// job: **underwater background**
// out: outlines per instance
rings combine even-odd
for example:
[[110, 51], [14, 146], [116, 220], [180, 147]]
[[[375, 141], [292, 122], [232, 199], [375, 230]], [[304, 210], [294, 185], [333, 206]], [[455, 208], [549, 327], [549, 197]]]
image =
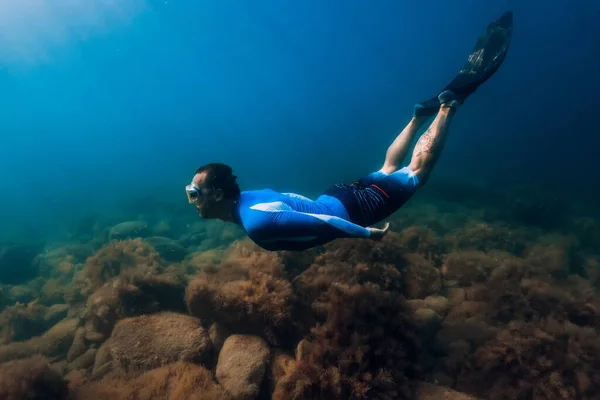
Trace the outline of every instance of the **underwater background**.
[[[415, 382], [429, 382], [480, 398], [589, 399], [600, 397], [600, 206], [597, 108], [600, 89], [600, 4], [596, 1], [427, 1], [224, 1], [0, 0], [0, 363], [0, 398], [26, 398], [12, 382], [44, 382], [49, 398], [285, 398], [410, 398]], [[393, 232], [380, 243], [345, 240], [302, 253], [267, 253], [253, 246], [238, 229], [216, 221], [202, 222], [183, 194], [197, 167], [215, 161], [231, 164], [243, 190], [268, 188], [315, 197], [332, 184], [351, 181], [381, 167], [387, 147], [412, 116], [413, 105], [434, 95], [456, 74], [487, 24], [511, 9], [515, 25], [510, 51], [501, 69], [458, 110], [443, 153], [428, 184], [391, 218]], [[235, 374], [220, 366], [222, 348], [252, 366], [259, 381], [231, 382]], [[129, 352], [160, 329], [191, 333], [176, 340]], [[240, 356], [242, 347], [256, 350], [253, 356]], [[164, 382], [147, 392], [148, 382]]]

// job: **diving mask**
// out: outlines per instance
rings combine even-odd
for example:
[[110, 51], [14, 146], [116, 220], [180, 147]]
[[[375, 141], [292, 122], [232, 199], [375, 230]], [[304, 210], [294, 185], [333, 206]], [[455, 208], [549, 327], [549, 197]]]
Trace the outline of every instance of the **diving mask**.
[[189, 203], [193, 203], [197, 202], [198, 199], [202, 197], [204, 193], [202, 188], [193, 183], [192, 183], [186, 186], [186, 192]]

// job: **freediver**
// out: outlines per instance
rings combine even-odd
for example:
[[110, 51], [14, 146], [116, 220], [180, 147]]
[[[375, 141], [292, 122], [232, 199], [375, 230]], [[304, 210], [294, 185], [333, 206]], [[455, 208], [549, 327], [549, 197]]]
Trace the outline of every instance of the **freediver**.
[[[513, 26], [513, 12], [508, 12], [488, 25], [485, 34], [479, 37], [464, 66], [451, 82], [436, 96], [429, 100], [416, 104], [412, 119], [389, 146], [382, 168], [365, 176], [350, 184], [337, 184], [327, 190], [315, 200], [293, 193], [280, 193], [270, 189], [241, 191], [237, 183], [237, 178], [229, 166], [221, 163], [211, 163], [198, 168], [190, 184], [185, 187], [188, 201], [195, 205], [201, 218], [218, 219], [239, 225], [256, 244], [267, 250], [302, 250], [324, 244], [338, 238], [365, 238], [376, 240], [382, 239], [389, 230], [389, 222], [382, 228], [372, 227], [391, 215], [407, 202], [416, 191], [426, 183], [443, 149], [451, 121], [458, 109], [473, 92], [496, 72], [504, 60], [511, 42]], [[434, 120], [418, 140], [414, 147], [408, 166], [402, 166], [417, 132], [434, 115]]]

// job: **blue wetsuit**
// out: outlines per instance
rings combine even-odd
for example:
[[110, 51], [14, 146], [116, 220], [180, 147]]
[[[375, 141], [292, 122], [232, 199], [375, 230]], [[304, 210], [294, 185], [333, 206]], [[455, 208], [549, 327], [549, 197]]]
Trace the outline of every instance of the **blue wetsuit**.
[[322, 195], [315, 201], [299, 195], [290, 193], [279, 193], [269, 189], [249, 191], [242, 192], [238, 201], [238, 207], [239, 223], [255, 243], [268, 250], [301, 250], [323, 244], [335, 239], [345, 237], [368, 238], [370, 233], [367, 229], [348, 221], [349, 217], [344, 207], [340, 201], [332, 196]]
[[336, 185], [314, 200], [292, 193], [281, 193], [268, 189], [241, 192], [236, 209], [236, 221], [256, 244], [267, 250], [302, 250], [324, 244], [338, 238], [369, 238], [370, 232], [366, 227], [382, 220], [394, 212], [411, 197], [418, 185], [418, 180], [415, 174], [406, 167], [391, 174], [386, 174], [380, 171], [375, 172], [349, 185], [343, 184]]

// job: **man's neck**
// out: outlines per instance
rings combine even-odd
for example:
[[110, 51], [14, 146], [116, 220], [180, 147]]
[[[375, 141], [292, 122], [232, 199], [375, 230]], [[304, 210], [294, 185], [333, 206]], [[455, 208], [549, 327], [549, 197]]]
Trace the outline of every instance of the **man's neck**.
[[237, 214], [238, 213], [237, 209], [238, 201], [236, 200], [232, 200], [228, 206], [227, 204], [227, 209], [229, 210], [226, 216], [222, 218], [221, 219], [226, 222], [236, 223], [237, 225], [238, 221]]

